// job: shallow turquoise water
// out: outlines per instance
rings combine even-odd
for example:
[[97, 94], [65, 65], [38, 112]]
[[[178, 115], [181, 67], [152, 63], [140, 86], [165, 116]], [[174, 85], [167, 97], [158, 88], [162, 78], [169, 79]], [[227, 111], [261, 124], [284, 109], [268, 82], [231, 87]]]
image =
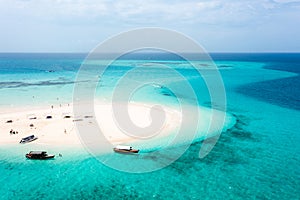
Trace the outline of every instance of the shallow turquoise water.
[[[105, 166], [99, 162], [83, 149], [46, 149], [56, 154], [62, 152], [63, 156], [47, 162], [26, 160], [23, 154], [33, 148], [30, 144], [22, 146], [16, 145], [9, 146], [0, 144], [0, 189], [1, 199], [148, 199], [300, 199], [300, 147], [299, 124], [300, 114], [299, 110], [280, 105], [276, 102], [272, 103], [274, 93], [270, 93], [268, 101], [251, 95], [243, 87], [253, 83], [258, 83], [262, 81], [272, 81], [288, 77], [297, 77], [297, 74], [285, 71], [279, 71], [263, 68], [269, 59], [265, 57], [262, 61], [226, 60], [216, 60], [217, 65], [230, 67], [221, 71], [226, 89], [228, 112], [236, 116], [238, 121], [233, 128], [223, 133], [210, 154], [201, 160], [198, 156], [202, 142], [193, 143], [182, 157], [167, 167], [155, 172], [140, 174], [133, 174], [116, 171]], [[72, 84], [48, 85], [37, 84], [33, 86], [0, 89], [1, 97], [0, 101], [2, 105], [12, 104], [21, 105], [16, 96], [21, 94], [24, 98], [24, 105], [52, 103], [58, 105], [63, 97], [71, 101]], [[35, 72], [7, 74], [1, 73], [1, 82], [16, 81], [39, 83], [46, 80], [53, 80], [58, 81], [60, 77], [70, 80], [74, 79], [76, 73], [71, 70], [59, 70], [53, 73]], [[147, 86], [135, 97], [137, 101], [156, 101], [168, 104], [177, 104], [169, 91], [163, 88]], [[190, 81], [196, 89], [200, 104], [210, 106], [210, 100], [206, 90], [201, 81], [193, 77]], [[146, 159], [150, 164], [159, 165], [163, 154], [157, 151], [157, 156], [147, 157], [147, 153], [132, 157], [126, 157], [126, 163], [133, 163], [137, 159]], [[123, 72], [116, 68], [105, 79], [106, 87], [102, 87], [107, 99], [110, 89], [109, 85], [117, 81], [117, 74]], [[67, 61], [58, 61], [63, 65], [72, 65], [72, 59]], [[183, 91], [181, 98], [188, 98]], [[299, 99], [296, 89], [294, 97]], [[181, 86], [177, 81], [171, 84]], [[116, 153], [109, 156], [121, 156]], [[257, 92], [263, 92], [261, 87]], [[52, 64], [46, 66], [51, 69]], [[280, 87], [277, 92], [280, 93]], [[289, 101], [288, 97], [285, 103]]]

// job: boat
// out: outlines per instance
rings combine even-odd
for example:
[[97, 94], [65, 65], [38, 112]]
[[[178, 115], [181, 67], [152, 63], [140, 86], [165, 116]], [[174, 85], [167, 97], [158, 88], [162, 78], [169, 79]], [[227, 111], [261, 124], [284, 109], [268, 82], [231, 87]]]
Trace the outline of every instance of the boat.
[[27, 155], [26, 153], [26, 158], [31, 159], [38, 159], [42, 160], [47, 159], [51, 159], [55, 157], [55, 155], [48, 155], [46, 151], [30, 151]]
[[30, 136], [26, 137], [21, 139], [19, 143], [23, 144], [26, 143], [31, 142], [39, 138], [33, 135]]
[[130, 146], [118, 145], [112, 149], [114, 150], [114, 151], [118, 153], [138, 153], [139, 151], [138, 149], [134, 149]]

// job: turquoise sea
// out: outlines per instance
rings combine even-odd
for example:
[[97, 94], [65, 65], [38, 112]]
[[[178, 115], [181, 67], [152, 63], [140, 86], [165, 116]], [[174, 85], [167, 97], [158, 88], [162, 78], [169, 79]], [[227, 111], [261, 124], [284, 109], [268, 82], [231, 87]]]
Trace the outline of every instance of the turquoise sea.
[[[64, 147], [48, 150], [57, 154], [63, 151], [63, 157], [57, 157], [53, 160], [41, 161], [26, 160], [24, 154], [33, 148], [35, 144], [19, 145], [5, 145], [0, 143], [0, 199], [289, 199], [300, 199], [300, 79], [300, 53], [212, 53], [211, 57], [219, 69], [223, 79], [227, 98], [227, 112], [236, 117], [236, 123], [233, 128], [222, 133], [213, 150], [205, 158], [199, 159], [199, 152], [202, 142], [193, 143], [182, 156], [170, 165], [160, 170], [147, 173], [134, 174], [117, 171], [102, 164], [84, 149], [68, 149]], [[0, 112], [6, 108], [24, 108], [65, 104], [72, 102], [73, 87], [78, 70], [86, 54], [26, 54], [0, 53]], [[210, 107], [212, 103], [201, 77], [195, 75], [195, 71], [185, 67], [182, 59], [171, 54], [159, 53], [129, 55], [124, 57], [110, 67], [101, 81], [101, 88], [96, 92], [96, 97], [104, 101], [108, 100], [114, 84], [129, 70], [143, 64], [158, 63], [170, 66], [185, 76], [196, 92], [199, 105]], [[132, 99], [138, 102], [152, 102], [172, 106], [177, 104], [176, 96], [167, 88], [154, 85], [148, 85], [140, 90]], [[168, 77], [164, 70], [155, 68], [147, 75], [160, 78]], [[152, 163], [160, 162], [158, 151], [156, 156], [138, 155]], [[183, 91], [177, 96], [189, 100], [190, 96]], [[180, 87], [180, 82], [171, 79], [170, 85]], [[145, 74], [142, 70], [138, 75], [141, 80]], [[128, 157], [126, 161], [130, 163], [132, 158]], [[197, 56], [193, 62], [197, 62]]]

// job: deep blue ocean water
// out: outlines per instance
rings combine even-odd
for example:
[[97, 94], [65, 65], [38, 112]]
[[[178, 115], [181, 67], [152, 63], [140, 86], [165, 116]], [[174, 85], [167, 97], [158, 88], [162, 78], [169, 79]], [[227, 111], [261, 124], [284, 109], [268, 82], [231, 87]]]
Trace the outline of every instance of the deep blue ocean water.
[[[62, 157], [47, 162], [26, 160], [23, 153], [33, 148], [29, 146], [9, 145], [0, 144], [0, 199], [163, 199], [300, 199], [300, 138], [299, 134], [300, 124], [300, 94], [299, 74], [300, 68], [300, 54], [224, 54], [216, 53], [211, 55], [222, 75], [227, 95], [227, 112], [237, 117], [237, 122], [234, 127], [223, 133], [212, 151], [203, 160], [198, 157], [201, 142], [193, 143], [181, 158], [169, 166], [158, 171], [141, 174], [133, 174], [116, 171], [101, 164], [83, 149], [75, 150], [52, 149], [53, 152], [64, 152]], [[29, 107], [43, 105], [57, 105], [71, 102], [74, 81], [78, 70], [86, 55], [82, 54], [0, 54], [0, 107]], [[112, 66], [103, 79], [102, 86], [96, 95], [103, 100], [109, 98], [112, 87], [125, 72], [140, 64], [152, 62], [160, 62], [169, 64], [187, 77], [189, 82], [194, 87], [200, 105], [211, 106], [210, 99], [202, 79], [195, 75], [195, 71], [189, 68], [182, 67], [184, 61], [176, 56], [169, 54], [138, 54], [133, 56], [122, 57], [123, 61]], [[176, 104], [176, 99], [170, 90], [166, 88], [149, 86], [142, 89], [135, 97], [136, 101], [143, 101], [157, 102], [165, 104]], [[164, 78], [168, 75], [158, 69], [154, 69], [150, 72], [156, 77]], [[152, 162], [159, 162], [159, 151], [156, 158], [140, 155]], [[190, 98], [183, 90], [179, 98]], [[180, 83], [175, 80], [170, 83], [180, 88]], [[139, 78], [143, 79], [144, 71], [140, 71]]]

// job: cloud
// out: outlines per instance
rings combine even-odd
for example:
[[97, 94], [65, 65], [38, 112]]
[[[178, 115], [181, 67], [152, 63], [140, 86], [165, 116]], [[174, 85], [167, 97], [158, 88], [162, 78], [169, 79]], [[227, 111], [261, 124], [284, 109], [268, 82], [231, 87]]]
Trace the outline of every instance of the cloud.
[[[76, 43], [80, 49], [86, 43], [86, 49], [92, 48], [96, 42], [109, 36], [132, 28], [150, 26], [167, 28], [181, 31], [197, 39], [205, 38], [208, 44], [214, 44], [214, 48], [218, 46], [222, 40], [233, 43], [238, 37], [241, 43], [246, 37], [250, 44], [252, 40], [261, 41], [260, 35], [265, 35], [263, 40], [267, 42], [269, 37], [283, 42], [290, 38], [300, 34], [299, 24], [300, 14], [300, 1], [292, 0], [187, 0], [148, 0], [146, 1], [136, 0], [26, 0], [0, 0], [0, 23], [1, 27], [6, 27], [4, 31], [0, 32], [0, 43], [8, 46], [13, 42], [16, 48], [20, 42], [25, 49], [25, 44], [36, 42], [36, 49], [41, 40], [44, 46], [48, 45], [52, 48], [56, 48], [56, 41], [66, 48], [70, 47], [75, 48]], [[215, 42], [213, 38], [219, 37], [220, 41]], [[299, 48], [294, 43], [290, 42], [295, 48]], [[261, 43], [257, 41], [257, 46]]]
[[274, 2], [279, 3], [281, 3], [286, 4], [284, 3], [298, 2], [299, 4], [300, 1], [298, 0], [274, 0]]
[[173, 1], [169, 0], [165, 1], [153, 0], [144, 1], [122, 0], [42, 0], [13, 0], [5, 3], [0, 1], [2, 16], [18, 17], [46, 21], [52, 20], [54, 23], [67, 22], [74, 24], [78, 19], [81, 24], [85, 20], [87, 24], [96, 21], [107, 20], [131, 24], [157, 24], [180, 23], [186, 23], [191, 24], [195, 23], [214, 24], [227, 24], [240, 25], [254, 21], [260, 18], [260, 21], [274, 12], [280, 12], [281, 8], [290, 3], [294, 3], [299, 1], [285, 0], [233, 0], [229, 1], [221, 0], [201, 0]]

